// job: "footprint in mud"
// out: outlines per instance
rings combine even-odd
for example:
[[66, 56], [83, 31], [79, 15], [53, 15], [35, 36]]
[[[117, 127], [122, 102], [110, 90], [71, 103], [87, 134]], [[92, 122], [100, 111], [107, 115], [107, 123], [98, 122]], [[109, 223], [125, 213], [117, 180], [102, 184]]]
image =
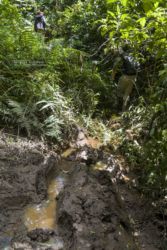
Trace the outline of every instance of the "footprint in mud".
[[36, 242], [39, 247], [39, 249], [51, 249], [58, 250], [63, 249], [63, 242], [61, 238], [57, 235], [55, 231], [57, 227], [56, 222], [56, 198], [58, 195], [63, 189], [65, 185], [66, 181], [66, 174], [62, 173], [61, 173], [56, 177], [51, 179], [49, 182], [47, 193], [48, 193], [48, 199], [40, 204], [36, 205], [33, 205], [26, 208], [24, 218], [24, 223], [27, 228], [28, 231], [27, 236], [32, 240], [30, 241]]
[[56, 227], [55, 221], [56, 215], [56, 198], [57, 196], [63, 188], [65, 184], [65, 179], [64, 177], [60, 175], [51, 181], [48, 188], [48, 199], [42, 203], [37, 205], [30, 206], [26, 209], [24, 219], [25, 226], [27, 227], [28, 231], [30, 231], [34, 230], [38, 228], [47, 229], [53, 229], [53, 231]]

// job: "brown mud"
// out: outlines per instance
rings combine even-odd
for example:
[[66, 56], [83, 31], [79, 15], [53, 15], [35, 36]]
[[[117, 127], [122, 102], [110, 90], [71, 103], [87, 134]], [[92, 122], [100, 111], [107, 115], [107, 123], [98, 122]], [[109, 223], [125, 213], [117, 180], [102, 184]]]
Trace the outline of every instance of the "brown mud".
[[66, 151], [61, 157], [54, 153], [48, 152], [42, 144], [34, 143], [20, 140], [19, 142], [5, 137], [0, 139], [0, 250], [33, 250], [116, 250], [152, 250], [165, 249], [165, 245], [162, 245], [162, 240], [159, 229], [155, 223], [154, 210], [150, 202], [146, 202], [133, 187], [130, 188], [126, 181], [128, 178], [122, 178], [123, 174], [117, 162], [111, 153], [101, 149], [93, 148], [84, 144], [81, 147]]

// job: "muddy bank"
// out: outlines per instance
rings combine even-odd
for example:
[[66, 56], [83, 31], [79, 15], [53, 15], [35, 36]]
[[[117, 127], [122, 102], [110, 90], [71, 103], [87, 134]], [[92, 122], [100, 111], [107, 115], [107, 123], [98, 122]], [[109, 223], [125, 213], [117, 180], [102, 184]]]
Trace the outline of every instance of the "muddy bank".
[[[38, 204], [47, 197], [47, 183], [46, 178], [48, 174], [51, 170], [56, 168], [57, 160], [56, 155], [47, 157], [42, 152], [41, 145], [35, 144], [29, 144], [29, 142], [15, 142], [8, 138], [4, 138], [0, 140], [0, 249], [17, 249], [17, 246], [11, 247], [14, 242], [20, 242], [29, 241], [29, 237], [27, 237], [27, 229], [24, 224], [23, 220], [25, 207], [31, 204]], [[26, 246], [21, 249], [28, 249]]]

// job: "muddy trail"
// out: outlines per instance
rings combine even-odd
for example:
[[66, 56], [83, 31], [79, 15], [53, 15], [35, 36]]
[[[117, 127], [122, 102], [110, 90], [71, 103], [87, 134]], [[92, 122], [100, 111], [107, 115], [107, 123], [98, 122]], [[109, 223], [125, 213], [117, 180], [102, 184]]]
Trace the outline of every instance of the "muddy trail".
[[136, 188], [131, 185], [130, 177], [127, 170], [121, 168], [118, 159], [109, 150], [102, 148], [96, 149], [89, 144], [67, 150], [61, 155], [47, 150], [42, 143], [35, 143], [24, 140], [15, 140], [5, 136], [1, 136], [0, 141], [0, 250], [33, 250], [103, 250], [149, 250], [166, 249], [162, 239], [162, 232], [159, 227], [159, 222], [151, 202], [141, 197]]

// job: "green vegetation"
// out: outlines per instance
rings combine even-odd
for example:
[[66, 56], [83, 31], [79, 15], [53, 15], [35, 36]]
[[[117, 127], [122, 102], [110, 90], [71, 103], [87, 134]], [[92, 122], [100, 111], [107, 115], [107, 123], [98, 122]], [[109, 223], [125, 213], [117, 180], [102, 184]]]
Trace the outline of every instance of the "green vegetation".
[[[167, 109], [167, 21], [166, 17], [167, 9], [167, 1], [159, 0], [141, 1], [127, 0], [91, 0], [37, 1], [2, 0], [0, 4], [0, 38], [1, 42], [0, 51], [0, 86], [1, 90], [0, 103], [0, 112], [1, 128], [12, 128], [29, 136], [36, 135], [52, 141], [59, 141], [68, 137], [72, 128], [76, 123], [86, 127], [91, 135], [97, 135], [108, 144], [115, 143], [114, 150], [121, 152], [127, 157], [129, 164], [138, 170], [143, 191], [147, 191], [156, 198], [160, 196], [165, 197], [167, 193], [167, 125], [166, 119]], [[116, 78], [112, 78], [114, 64], [119, 55], [122, 49], [140, 65], [136, 71], [137, 81], [130, 98], [126, 112], [122, 112], [117, 90], [118, 79], [122, 74], [121, 69], [116, 72]], [[44, 10], [47, 20], [47, 31], [46, 37], [33, 31], [34, 14], [38, 8]], [[114, 130], [109, 124], [117, 121], [121, 124], [121, 128]], [[127, 137], [127, 131], [131, 131], [132, 138]]]

